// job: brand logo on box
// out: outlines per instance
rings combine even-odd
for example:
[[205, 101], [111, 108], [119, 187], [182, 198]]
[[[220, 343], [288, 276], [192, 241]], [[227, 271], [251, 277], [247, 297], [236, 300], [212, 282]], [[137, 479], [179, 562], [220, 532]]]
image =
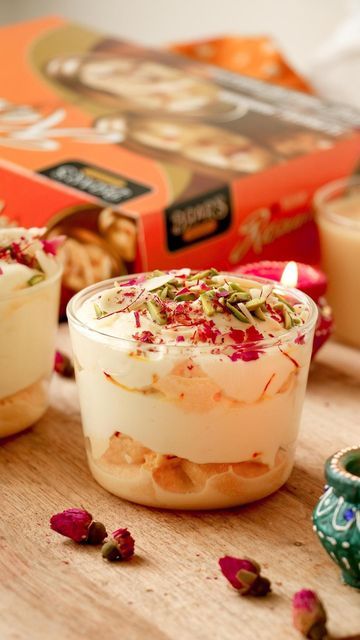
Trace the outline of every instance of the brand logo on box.
[[78, 161], [69, 161], [38, 171], [42, 174], [56, 181], [96, 197], [110, 204], [119, 204], [142, 195], [151, 191], [150, 188], [140, 183], [130, 180], [125, 177], [92, 165], [83, 163]]
[[227, 230], [231, 223], [232, 216], [230, 194], [227, 186], [207, 194], [170, 207], [165, 210], [167, 234], [167, 243], [170, 251], [176, 251], [185, 247], [217, 235]]

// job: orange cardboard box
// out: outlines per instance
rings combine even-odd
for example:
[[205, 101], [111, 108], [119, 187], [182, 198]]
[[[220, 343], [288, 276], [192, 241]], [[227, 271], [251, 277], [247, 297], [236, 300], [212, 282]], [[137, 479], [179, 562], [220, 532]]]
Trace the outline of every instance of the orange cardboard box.
[[0, 208], [0, 224], [17, 223], [27, 226], [47, 225], [49, 235], [64, 233], [69, 237], [61, 252], [65, 264], [64, 287], [66, 295], [97, 280], [128, 271], [189, 266], [198, 269], [210, 264], [229, 270], [237, 264], [258, 259], [295, 259], [314, 263], [318, 257], [317, 237], [310, 204], [314, 191], [325, 182], [353, 172], [360, 157], [359, 113], [347, 107], [322, 103], [317, 98], [201, 64], [169, 52], [142, 48], [56, 18], [47, 18], [3, 28], [0, 34]]

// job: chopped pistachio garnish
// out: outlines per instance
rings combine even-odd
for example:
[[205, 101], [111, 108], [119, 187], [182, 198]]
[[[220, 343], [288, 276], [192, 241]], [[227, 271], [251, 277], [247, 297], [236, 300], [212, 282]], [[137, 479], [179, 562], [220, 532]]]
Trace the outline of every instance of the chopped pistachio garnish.
[[[303, 321], [303, 305], [292, 306], [288, 299], [277, 293], [275, 284], [263, 284], [257, 287], [255, 282], [233, 278], [229, 275], [219, 274], [216, 269], [210, 269], [191, 274], [187, 269], [170, 272], [154, 271], [151, 276], [139, 279], [138, 288], [142, 290], [135, 299], [137, 282], [133, 280], [125, 284], [131, 288], [135, 286], [135, 291], [123, 290], [125, 295], [121, 296], [121, 289], [124, 285], [118, 284], [116, 304], [122, 305], [121, 309], [113, 311], [109, 314], [133, 310], [136, 302], [137, 313], [142, 313], [159, 325], [176, 326], [175, 332], [180, 331], [178, 338], [182, 338], [182, 327], [195, 325], [204, 326], [209, 332], [213, 323], [216, 327], [216, 320], [210, 319], [221, 314], [225, 317], [219, 323], [234, 330], [236, 326], [235, 319], [251, 328], [244, 327], [244, 331], [251, 330], [260, 322], [264, 323], [264, 330], [276, 331], [282, 328], [288, 330], [295, 326], [301, 325]], [[94, 305], [97, 318], [107, 317], [109, 313], [102, 310], [102, 302], [100, 298]], [[226, 341], [228, 333], [225, 332], [222, 339]], [[142, 341], [146, 341], [144, 335], [148, 332], [144, 331]], [[161, 336], [155, 338], [161, 341]], [[215, 339], [213, 334], [211, 340]]]
[[242, 322], [250, 324], [249, 323], [249, 321], [245, 314], [244, 314], [236, 307], [232, 304], [228, 302], [226, 302], [226, 306], [236, 318]]
[[283, 310], [283, 314], [284, 322], [285, 329], [289, 329], [293, 326], [292, 319], [292, 318], [289, 313], [285, 306], [284, 306]]
[[204, 293], [200, 295], [200, 297], [201, 303], [205, 314], [208, 316], [213, 316], [215, 313], [215, 308], [212, 302], [208, 293]]
[[45, 280], [45, 274], [36, 274], [29, 279], [27, 283], [29, 286], [33, 286]]
[[246, 308], [250, 311], [254, 311], [261, 307], [265, 304], [265, 300], [262, 298], [253, 298], [253, 299], [247, 302], [246, 303]]
[[160, 325], [163, 325], [167, 323], [167, 317], [165, 311], [162, 310], [160, 305], [158, 304], [153, 300], [148, 300], [146, 304], [147, 304], [147, 308], [153, 321]]
[[279, 301], [285, 305], [293, 312], [295, 311], [294, 307], [282, 296], [279, 294], [275, 292], [274, 291], [274, 295], [278, 298]]
[[98, 319], [103, 317], [106, 313], [100, 306], [99, 304], [95, 302], [94, 304], [94, 308], [96, 316]]
[[196, 298], [197, 297], [195, 293], [191, 292], [187, 292], [189, 293], [185, 293], [178, 295], [175, 296], [175, 300], [176, 302], [185, 301], [194, 301]]
[[241, 311], [248, 320], [248, 321], [251, 325], [253, 322], [253, 317], [251, 313], [247, 308], [245, 304], [245, 303], [240, 302], [238, 305], [239, 310]]
[[264, 321], [266, 320], [266, 316], [264, 312], [261, 308], [262, 307], [259, 307], [254, 310], [254, 314], [259, 320]]
[[166, 275], [164, 271], [158, 270], [154, 270], [151, 274], [151, 278], [160, 276], [165, 275]]
[[208, 278], [212, 278], [213, 276], [218, 274], [218, 271], [214, 268], [210, 268], [210, 269], [199, 272], [188, 277], [188, 280], [202, 280]]
[[231, 304], [232, 303], [246, 302], [251, 300], [251, 296], [250, 293], [246, 292], [235, 292], [229, 296], [228, 300]]
[[246, 290], [241, 287], [236, 283], [234, 282], [229, 282], [229, 289], [235, 291], [245, 293], [247, 293]]

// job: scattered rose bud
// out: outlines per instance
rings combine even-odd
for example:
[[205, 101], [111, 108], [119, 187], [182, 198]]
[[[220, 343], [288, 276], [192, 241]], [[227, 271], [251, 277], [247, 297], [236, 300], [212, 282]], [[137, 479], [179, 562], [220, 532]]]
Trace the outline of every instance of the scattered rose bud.
[[292, 602], [293, 623], [295, 628], [302, 633], [303, 636], [312, 640], [323, 640], [328, 637], [326, 626], [327, 617], [326, 612], [321, 601], [315, 592], [307, 589], [303, 589], [294, 594]]
[[57, 373], [62, 376], [68, 378], [74, 378], [74, 368], [72, 363], [69, 357], [60, 351], [56, 351], [55, 355], [54, 368]]
[[104, 525], [100, 522], [94, 521], [90, 513], [83, 509], [72, 508], [65, 510], [61, 513], [53, 515], [50, 520], [50, 528], [60, 534], [71, 539], [75, 542], [80, 543], [85, 543], [94, 545], [101, 544], [107, 535]]
[[271, 589], [270, 581], [266, 578], [260, 575], [261, 569], [259, 564], [253, 560], [246, 558], [241, 559], [228, 556], [219, 559], [220, 568], [225, 578], [230, 582], [233, 587], [239, 591], [241, 595], [265, 596]]
[[103, 544], [102, 551], [102, 556], [110, 561], [126, 560], [133, 556], [134, 552], [134, 540], [127, 528], [120, 528], [112, 533], [110, 538]]

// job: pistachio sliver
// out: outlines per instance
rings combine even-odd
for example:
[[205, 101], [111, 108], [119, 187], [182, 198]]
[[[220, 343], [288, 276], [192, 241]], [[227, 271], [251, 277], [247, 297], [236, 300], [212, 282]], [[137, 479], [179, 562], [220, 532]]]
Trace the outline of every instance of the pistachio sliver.
[[200, 295], [200, 297], [201, 303], [205, 314], [208, 316], [213, 316], [215, 312], [215, 308], [213, 304], [210, 299], [209, 295], [205, 293], [204, 293]]
[[159, 296], [162, 300], [166, 299], [168, 292], [168, 287], [165, 285], [161, 291], [160, 290]]
[[277, 297], [279, 301], [285, 305], [293, 312], [295, 311], [294, 307], [285, 299], [287, 298], [285, 298], [279, 294], [275, 292], [273, 292], [276, 297]]
[[228, 299], [230, 303], [246, 302], [251, 300], [251, 296], [249, 293], [245, 292], [235, 292], [230, 295]]
[[284, 305], [283, 310], [284, 325], [285, 329], [289, 329], [293, 326], [292, 319], [288, 311]]
[[218, 271], [214, 268], [210, 268], [210, 269], [198, 272], [198, 273], [192, 275], [187, 279], [191, 281], [196, 280], [202, 280], [206, 278], [211, 278], [215, 275], [218, 275]]
[[27, 282], [28, 286], [33, 286], [37, 284], [38, 284], [44, 280], [45, 280], [45, 275], [43, 274], [36, 274], [30, 278]]
[[254, 310], [254, 314], [259, 320], [264, 321], [266, 320], [266, 316], [261, 307], [259, 307]]
[[170, 299], [174, 300], [177, 293], [177, 291], [175, 287], [169, 284], [167, 286], [167, 295]]
[[95, 302], [93, 305], [97, 320], [98, 319], [99, 319], [106, 315], [106, 311], [103, 310], [98, 303]]
[[249, 311], [254, 311], [262, 306], [265, 302], [264, 298], [259, 298], [254, 298], [246, 303], [246, 306]]
[[240, 286], [240, 285], [235, 282], [228, 282], [229, 288], [233, 291], [244, 293], [247, 293], [245, 289]]
[[156, 302], [152, 300], [148, 300], [147, 303], [147, 308], [152, 319], [152, 320], [158, 324], [162, 325], [166, 324], [167, 320], [167, 318], [166, 314]]
[[249, 324], [249, 321], [247, 317], [236, 307], [232, 304], [228, 302], [226, 302], [226, 306], [236, 318], [242, 322]]
[[175, 296], [175, 302], [186, 301], [194, 301], [197, 297], [195, 293], [190, 292], [188, 293], [180, 294]]

